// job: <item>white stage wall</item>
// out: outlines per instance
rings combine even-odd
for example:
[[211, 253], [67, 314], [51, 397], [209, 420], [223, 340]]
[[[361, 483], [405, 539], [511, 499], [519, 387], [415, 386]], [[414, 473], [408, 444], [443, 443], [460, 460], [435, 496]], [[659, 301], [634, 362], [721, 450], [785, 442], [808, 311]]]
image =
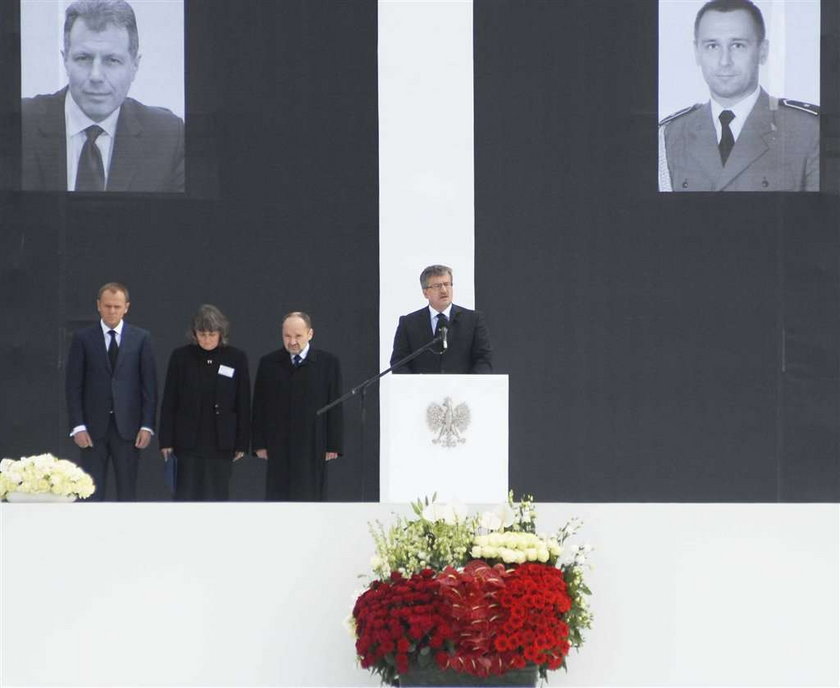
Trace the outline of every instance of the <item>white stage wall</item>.
[[[471, 0], [436, 2], [425, 0], [379, 0], [378, 19], [380, 270], [380, 370], [388, 367], [399, 316], [426, 305], [418, 278], [423, 268], [431, 264], [446, 264], [453, 268], [455, 304], [475, 308], [474, 279], [473, 12]], [[380, 462], [389, 461], [391, 389], [386, 378], [380, 384]]]
[[[366, 523], [409, 508], [382, 504], [151, 504], [7, 505], [0, 506], [0, 686], [366, 686], [377, 682], [354, 664], [353, 642], [343, 625], [372, 552]], [[648, 505], [540, 504], [540, 527], [551, 531], [573, 514], [585, 519], [584, 538], [596, 548], [590, 577], [595, 626], [581, 654], [569, 657], [570, 673], [553, 676], [550, 686], [836, 686], [839, 680], [838, 505]]]

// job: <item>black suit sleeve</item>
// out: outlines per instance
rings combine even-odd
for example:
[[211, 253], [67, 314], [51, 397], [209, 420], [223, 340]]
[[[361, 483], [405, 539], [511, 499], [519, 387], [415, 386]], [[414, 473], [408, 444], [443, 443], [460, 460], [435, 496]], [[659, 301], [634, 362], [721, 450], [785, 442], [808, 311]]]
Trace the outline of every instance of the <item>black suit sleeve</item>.
[[481, 374], [489, 374], [493, 372], [492, 359], [492, 348], [490, 342], [489, 333], [482, 313], [476, 311], [476, 322], [471, 351], [471, 366], [470, 373]]
[[244, 353], [239, 357], [238, 370], [238, 380], [235, 400], [237, 423], [235, 446], [235, 451], [248, 452], [251, 433], [251, 411], [250, 378], [247, 357]]
[[[391, 367], [396, 363], [412, 353], [407, 331], [406, 315], [399, 318], [398, 326], [395, 334], [390, 361]], [[412, 372], [408, 366], [402, 366], [392, 371], [396, 374]]]

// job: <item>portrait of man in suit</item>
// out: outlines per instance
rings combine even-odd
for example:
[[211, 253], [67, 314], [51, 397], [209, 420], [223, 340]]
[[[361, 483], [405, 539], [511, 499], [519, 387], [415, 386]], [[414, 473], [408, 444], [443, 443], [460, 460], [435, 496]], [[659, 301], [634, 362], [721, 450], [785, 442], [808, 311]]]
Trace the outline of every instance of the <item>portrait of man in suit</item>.
[[184, 122], [167, 108], [146, 105], [127, 96], [141, 65], [138, 29], [134, 10], [125, 0], [77, 0], [66, 8], [61, 55], [68, 84], [55, 93], [22, 98], [22, 189], [97, 192], [109, 191], [178, 193], [184, 191]]
[[394, 373], [410, 373], [481, 374], [492, 373], [492, 349], [486, 324], [482, 313], [453, 304], [454, 286], [452, 269], [444, 265], [433, 265], [425, 268], [420, 275], [420, 283], [423, 295], [428, 305], [412, 313], [400, 317], [394, 340], [390, 364], [394, 365], [436, 338], [440, 340], [433, 348], [424, 352], [406, 364], [395, 369]]
[[[819, 147], [819, 107], [810, 102], [771, 96], [759, 83], [760, 68], [767, 63], [771, 48], [762, 10], [752, 0], [709, 0], [698, 9], [694, 22], [694, 60], [708, 88], [710, 99], [671, 113], [659, 122], [659, 189], [665, 191], [818, 191], [820, 170]], [[788, 9], [788, 17], [795, 19], [799, 6]]]
[[109, 462], [113, 464], [118, 501], [135, 501], [139, 451], [147, 447], [154, 432], [157, 394], [156, 368], [149, 332], [126, 323], [124, 319], [130, 307], [128, 288], [119, 283], [111, 282], [100, 287], [96, 304], [101, 318], [99, 322], [74, 333], [66, 364], [66, 402], [71, 436], [80, 450], [80, 466], [93, 477], [97, 489], [91, 500], [104, 501]]

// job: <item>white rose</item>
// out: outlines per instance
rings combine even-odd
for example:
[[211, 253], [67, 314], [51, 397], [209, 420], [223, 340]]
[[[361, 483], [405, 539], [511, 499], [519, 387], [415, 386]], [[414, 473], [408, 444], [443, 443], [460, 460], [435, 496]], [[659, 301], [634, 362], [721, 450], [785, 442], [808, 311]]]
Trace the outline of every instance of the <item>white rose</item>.
[[32, 457], [32, 463], [40, 470], [51, 469], [55, 461], [54, 457], [47, 454], [43, 454]]
[[84, 499], [92, 495], [95, 491], [95, 486], [92, 479], [88, 476], [76, 485], [76, 490], [80, 497]]
[[537, 549], [532, 547], [529, 547], [524, 551], [527, 561], [536, 561], [538, 556]]
[[8, 478], [16, 483], [20, 483], [23, 478], [23, 467], [19, 461], [13, 461], [11, 465], [8, 465], [4, 472]]
[[22, 475], [18, 472], [11, 471], [4, 472], [4, 477], [12, 484], [16, 486], [21, 484], [23, 479]]
[[517, 552], [513, 550], [506, 548], [501, 548], [499, 551], [499, 557], [506, 563], [515, 563], [517, 559]]
[[482, 555], [483, 550], [481, 546], [476, 545], [471, 549], [470, 556], [475, 559], [482, 558], [483, 554]]
[[548, 562], [549, 558], [549, 554], [548, 549], [544, 547], [540, 547], [537, 551], [537, 560], [542, 563]]

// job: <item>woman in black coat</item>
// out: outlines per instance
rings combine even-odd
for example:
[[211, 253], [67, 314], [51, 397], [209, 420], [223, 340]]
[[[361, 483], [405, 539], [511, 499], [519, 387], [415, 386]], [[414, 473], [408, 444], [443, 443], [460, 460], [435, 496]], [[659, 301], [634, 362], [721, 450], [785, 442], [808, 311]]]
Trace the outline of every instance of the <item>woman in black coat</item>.
[[202, 305], [193, 317], [191, 325], [192, 344], [173, 350], [169, 361], [159, 423], [159, 442], [164, 459], [168, 461], [173, 454], [178, 458], [175, 499], [179, 501], [224, 501], [228, 499], [232, 462], [241, 459], [248, 450], [250, 431], [250, 384], [247, 359], [244, 352], [228, 345], [229, 321], [214, 305]]

